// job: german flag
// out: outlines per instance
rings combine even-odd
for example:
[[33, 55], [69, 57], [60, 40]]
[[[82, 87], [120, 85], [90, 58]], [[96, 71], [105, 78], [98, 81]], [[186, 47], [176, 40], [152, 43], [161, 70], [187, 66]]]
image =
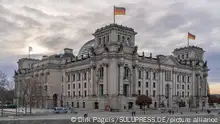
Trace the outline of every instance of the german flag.
[[190, 39], [195, 40], [196, 36], [188, 32], [188, 39]]
[[125, 15], [126, 13], [126, 9], [123, 7], [114, 7], [114, 15]]

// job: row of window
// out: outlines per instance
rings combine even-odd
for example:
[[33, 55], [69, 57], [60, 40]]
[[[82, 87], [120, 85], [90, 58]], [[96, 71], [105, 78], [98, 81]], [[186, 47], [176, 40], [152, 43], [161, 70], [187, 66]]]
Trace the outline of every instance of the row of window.
[[[157, 91], [153, 90], [153, 97], [156, 97], [156, 92]], [[149, 96], [149, 92], [150, 91], [146, 90], [146, 94], [144, 95]], [[138, 95], [141, 95], [141, 90], [138, 90]], [[177, 96], [180, 96], [179, 91], [177, 91]], [[184, 97], [185, 95], [183, 91], [181, 96]], [[189, 97], [189, 92], [187, 92], [187, 96]]]
[[110, 39], [109, 38], [109, 34], [106, 38], [106, 36], [102, 37], [99, 37], [98, 44], [99, 45], [103, 44], [107, 44], [108, 43]]
[[127, 42], [130, 42], [130, 37], [126, 37], [128, 38], [126, 39], [125, 36], [118, 35], [118, 42], [122, 42], [120, 41], [125, 42], [125, 40], [127, 40]]
[[[141, 85], [141, 81], [138, 81], [138, 86], [140, 89]], [[157, 83], [153, 82], [153, 88], [156, 88], [156, 84]], [[146, 88], [150, 87], [149, 86], [148, 82], [146, 82]]]
[[189, 58], [188, 53], [185, 55], [186, 54], [178, 55], [178, 59], [183, 59], [187, 58], [185, 59]]
[[[142, 71], [139, 71], [138, 76], [139, 80], [140, 79], [144, 76], [142, 76]], [[150, 75], [149, 72], [145, 72], [146, 73], [146, 77], [144, 78], [149, 79], [150, 79]], [[156, 72], [153, 72], [153, 78], [155, 81], [156, 77]]]
[[[182, 76], [182, 82], [186, 83], [184, 82], [186, 82], [186, 77], [187, 77], [187, 82], [190, 82], [190, 76], [184, 76], [183, 74]], [[181, 82], [181, 76], [179, 75], [177, 75], [177, 82]]]
[[[165, 81], [171, 81], [172, 79], [172, 72], [170, 71], [165, 71]], [[184, 82], [187, 80], [185, 78], [187, 77], [188, 81], [189, 83], [190, 81], [190, 76], [186, 77], [188, 76], [186, 76], [182, 75], [182, 81]], [[139, 77], [140, 80], [143, 76], [142, 75], [142, 71], [139, 71], [138, 77]], [[150, 77], [149, 72], [145, 72], [146, 73], [146, 77], [144, 78], [149, 79], [150, 79]], [[156, 74], [157, 73], [153, 72], [153, 80], [156, 80]], [[180, 75], [177, 75], [177, 79], [179, 83], [180, 81]]]
[[[180, 89], [179, 84], [177, 84], [177, 89]], [[189, 84], [187, 87], [188, 91], [190, 88]], [[185, 88], [183, 84], [182, 87], [183, 91]]]
[[[73, 91], [72, 97], [80, 96], [79, 97], [81, 96], [86, 97], [88, 96], [86, 95], [88, 95], [86, 90], [85, 90], [83, 95], [82, 96], [81, 91], [78, 91], [78, 92], [77, 96], [75, 91]], [[67, 96], [70, 97], [71, 97], [71, 94], [69, 90]]]
[[[67, 75], [67, 82], [73, 81], [77, 81], [75, 80], [80, 81], [81, 79], [81, 73], [76, 73], [78, 74]], [[82, 80], [87, 80], [87, 72], [84, 72], [83, 75]], [[62, 83], [64, 79], [62, 75]], [[76, 80], [76, 78], [77, 78], [77, 79]]]
[[[85, 81], [84, 86], [84, 88], [87, 88], [87, 83]], [[80, 90], [81, 86], [81, 83], [78, 83], [78, 87]], [[72, 84], [74, 85], [72, 86], [74, 90], [76, 88], [76, 84]], [[70, 90], [71, 85], [69, 83], [68, 86], [68, 90]]]
[[[81, 107], [80, 106], [79, 102], [77, 102], [76, 107], [77, 108]], [[71, 102], [71, 107], [75, 107], [74, 102]], [[82, 102], [82, 107], [85, 108], [85, 102]], [[70, 107], [69, 102], [67, 102], [67, 107]]]

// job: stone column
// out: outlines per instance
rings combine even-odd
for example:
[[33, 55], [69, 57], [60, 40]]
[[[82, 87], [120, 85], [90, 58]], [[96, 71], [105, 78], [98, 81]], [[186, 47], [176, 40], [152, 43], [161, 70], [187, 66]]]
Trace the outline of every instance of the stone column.
[[132, 88], [132, 94], [137, 94], [136, 90], [137, 80], [137, 69], [136, 65], [133, 65], [133, 74], [132, 79], [133, 77], [132, 86], [133, 90]]
[[90, 81], [90, 85], [89, 89], [90, 87], [90, 91], [89, 95], [94, 95], [95, 94], [94, 90], [95, 92], [94, 87], [94, 67], [91, 67], [91, 73], [90, 78], [91, 76]]
[[142, 94], [146, 95], [146, 72], [143, 68], [142, 74], [143, 72], [142, 81], [142, 85], [141, 83], [142, 87]]
[[107, 95], [108, 93], [108, 92], [107, 89], [108, 91], [107, 87], [108, 83], [107, 80], [108, 75], [107, 77], [108, 74], [107, 71], [107, 66], [109, 65], [105, 64], [104, 67], [104, 74], [103, 81], [104, 91], [104, 95]]
[[120, 78], [119, 87], [119, 91], [120, 95], [123, 95], [123, 82], [124, 78], [123, 80], [124, 76], [124, 65], [123, 64], [119, 64], [120, 68]]

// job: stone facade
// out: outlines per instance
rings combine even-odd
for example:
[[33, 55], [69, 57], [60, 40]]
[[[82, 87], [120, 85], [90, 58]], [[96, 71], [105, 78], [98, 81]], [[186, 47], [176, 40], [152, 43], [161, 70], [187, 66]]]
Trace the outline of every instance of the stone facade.
[[190, 46], [182, 48], [178, 48], [173, 51], [173, 55], [158, 55], [153, 58], [151, 53], [148, 57], [144, 53], [140, 56], [137, 52], [138, 48], [135, 44], [135, 36], [137, 33], [131, 28], [115, 24], [110, 24], [110, 25], [97, 29], [93, 35], [94, 39], [89, 41], [82, 47], [77, 56], [72, 54], [72, 49], [66, 48], [65, 47], [63, 55], [44, 56], [42, 60], [27, 59], [27, 58], [20, 59], [18, 63], [19, 67], [15, 74], [16, 89], [18, 98], [19, 98], [19, 82], [21, 82], [23, 78], [30, 76], [41, 81], [45, 88], [45, 100], [42, 100], [41, 107], [48, 108], [55, 106], [64, 106], [75, 107], [81, 109], [105, 109], [106, 105], [108, 105], [113, 108], [122, 109], [128, 109], [135, 105], [136, 96], [143, 94], [152, 98], [153, 102], [151, 106], [153, 108], [160, 108], [162, 103], [168, 108], [175, 107], [180, 100], [185, 101], [187, 108], [191, 103], [191, 106], [202, 108], [204, 107], [208, 107], [207, 95], [207, 91], [208, 84], [207, 80], [208, 72], [207, 62], [203, 60], [204, 53], [205, 51], [201, 48], [194, 46]]

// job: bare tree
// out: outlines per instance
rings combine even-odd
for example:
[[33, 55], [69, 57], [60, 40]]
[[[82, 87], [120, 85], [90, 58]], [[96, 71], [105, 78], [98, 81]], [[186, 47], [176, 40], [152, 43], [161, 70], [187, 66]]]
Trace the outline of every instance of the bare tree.
[[9, 84], [9, 82], [7, 78], [7, 75], [3, 72], [0, 70], [0, 93], [1, 107], [1, 114], [3, 117], [3, 107], [6, 95], [5, 92], [6, 88]]
[[30, 115], [32, 112], [32, 107], [34, 103], [36, 103], [37, 100], [41, 100], [39, 99], [42, 98], [42, 88], [41, 84], [38, 80], [34, 79], [30, 79], [32, 78], [29, 79], [25, 79], [21, 84], [21, 94], [22, 98], [21, 98], [25, 106], [25, 114], [27, 114], [27, 105], [29, 105], [30, 109]]

